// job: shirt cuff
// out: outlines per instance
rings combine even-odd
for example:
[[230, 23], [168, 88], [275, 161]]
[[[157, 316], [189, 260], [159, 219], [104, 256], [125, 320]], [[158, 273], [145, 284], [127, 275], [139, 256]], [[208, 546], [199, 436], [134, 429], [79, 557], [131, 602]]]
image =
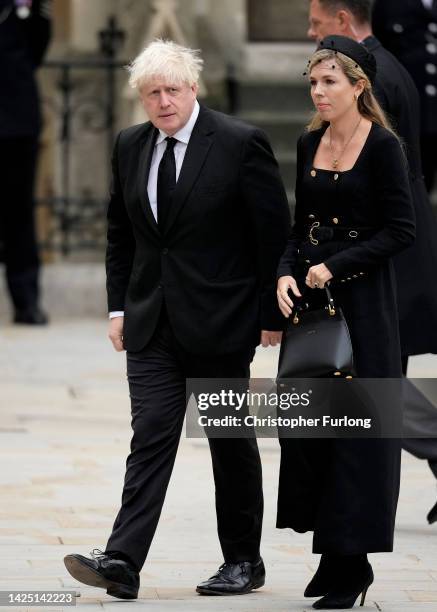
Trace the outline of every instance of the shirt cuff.
[[109, 319], [111, 319], [119, 317], [124, 317], [124, 311], [113, 311], [109, 313]]

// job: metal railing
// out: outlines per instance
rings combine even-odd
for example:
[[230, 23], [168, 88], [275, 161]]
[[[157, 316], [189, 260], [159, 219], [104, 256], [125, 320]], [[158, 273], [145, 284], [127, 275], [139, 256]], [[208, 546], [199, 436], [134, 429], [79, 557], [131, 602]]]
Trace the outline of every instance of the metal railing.
[[[41, 70], [51, 71], [55, 86], [53, 95], [49, 97], [42, 95], [42, 102], [47, 114], [52, 115], [55, 128], [55, 146], [56, 154], [55, 186], [51, 194], [39, 199], [38, 203], [48, 209], [50, 220], [42, 246], [45, 250], [58, 251], [67, 256], [72, 250], [97, 249], [103, 248], [104, 241], [105, 209], [108, 198], [97, 194], [106, 194], [110, 179], [110, 161], [115, 133], [115, 121], [117, 108], [116, 76], [126, 63], [108, 59], [100, 59], [87, 61], [63, 60], [53, 60], [45, 63]], [[81, 132], [102, 137], [105, 144], [103, 152], [99, 149], [97, 160], [94, 151], [88, 151], [89, 163], [100, 163], [105, 177], [95, 189], [80, 189], [74, 183], [72, 175], [72, 165], [79, 160], [73, 160], [75, 144], [81, 139]], [[90, 82], [94, 75], [96, 82], [104, 85], [99, 95], [80, 92], [84, 80]], [[85, 75], [84, 79], [78, 79], [76, 75]]]

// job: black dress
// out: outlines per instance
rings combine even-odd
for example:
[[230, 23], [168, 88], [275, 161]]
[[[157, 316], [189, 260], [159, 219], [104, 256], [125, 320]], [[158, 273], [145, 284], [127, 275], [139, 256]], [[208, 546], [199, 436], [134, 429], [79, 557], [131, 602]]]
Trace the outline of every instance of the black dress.
[[[336, 303], [342, 308], [350, 330], [357, 376], [370, 378], [401, 377], [401, 360], [396, 297], [396, 285], [391, 257], [414, 242], [415, 228], [407, 166], [399, 141], [387, 130], [373, 123], [366, 144], [351, 171], [339, 172], [314, 168], [313, 161], [325, 128], [307, 133], [299, 139], [295, 222], [289, 242], [278, 269], [278, 277], [293, 274], [301, 291], [305, 290], [305, 277], [310, 266], [324, 262], [334, 276], [331, 286]], [[399, 488], [400, 466], [400, 442], [396, 440], [363, 439], [359, 440], [307, 439], [281, 439], [281, 460], [277, 524], [279, 528], [290, 527], [299, 532], [314, 530], [313, 551], [320, 553], [356, 554], [392, 550], [394, 525]], [[316, 246], [307, 239], [311, 225], [318, 222], [325, 228], [356, 230], [357, 237], [321, 241]], [[305, 291], [311, 302], [311, 293], [317, 300], [321, 293], [318, 289]]]

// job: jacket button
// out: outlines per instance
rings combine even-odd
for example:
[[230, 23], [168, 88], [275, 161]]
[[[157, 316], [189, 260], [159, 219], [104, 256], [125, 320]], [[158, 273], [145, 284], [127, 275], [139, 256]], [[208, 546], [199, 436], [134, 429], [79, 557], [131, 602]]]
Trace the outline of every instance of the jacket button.
[[310, 173], [313, 178], [316, 177], [317, 174], [315, 170], [313, 168]]
[[310, 220], [314, 220], [315, 219], [315, 215], [313, 214], [309, 214], [308, 217]]
[[339, 219], [335, 217], [332, 219], [332, 220], [334, 224], [338, 224], [339, 223]]
[[167, 255], [169, 251], [168, 248], [163, 248], [162, 250], [162, 254], [165, 255]]

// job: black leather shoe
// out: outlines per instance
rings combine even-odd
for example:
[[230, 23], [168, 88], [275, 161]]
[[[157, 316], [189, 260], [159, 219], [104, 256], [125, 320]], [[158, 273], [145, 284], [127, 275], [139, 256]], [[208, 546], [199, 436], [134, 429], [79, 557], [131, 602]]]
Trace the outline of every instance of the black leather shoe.
[[47, 315], [44, 311], [37, 307], [33, 307], [35, 308], [19, 309], [16, 310], [14, 316], [14, 323], [18, 324], [35, 325], [44, 325], [48, 324], [49, 320]]
[[197, 586], [196, 591], [202, 595], [215, 595], [219, 596], [228, 595], [239, 595], [246, 594], [255, 589], [262, 587], [265, 582], [265, 568], [261, 558], [255, 564], [247, 561], [235, 563], [224, 563], [212, 577]]
[[365, 600], [368, 588], [373, 583], [374, 577], [371, 566], [366, 559], [364, 562], [352, 563], [350, 568], [344, 567], [344, 571], [335, 577], [335, 583], [330, 589], [326, 595], [312, 605], [314, 609], [348, 609], [353, 607], [360, 594], [361, 598], [360, 606], [364, 605]]
[[329, 591], [333, 584], [333, 578], [335, 574], [336, 568], [335, 558], [334, 555], [322, 554], [318, 568], [312, 579], [307, 586], [304, 592], [304, 597], [310, 598], [313, 597], [320, 597], [326, 595]]
[[140, 581], [138, 571], [135, 569], [126, 561], [115, 557], [116, 553], [104, 553], [98, 549], [94, 549], [91, 553], [91, 559], [78, 554], [67, 555], [64, 559], [64, 563], [69, 573], [77, 580], [87, 585], [106, 589], [108, 595], [122, 599], [137, 599]]
[[428, 523], [431, 524], [437, 522], [437, 501], [436, 504], [432, 507], [427, 516]]

